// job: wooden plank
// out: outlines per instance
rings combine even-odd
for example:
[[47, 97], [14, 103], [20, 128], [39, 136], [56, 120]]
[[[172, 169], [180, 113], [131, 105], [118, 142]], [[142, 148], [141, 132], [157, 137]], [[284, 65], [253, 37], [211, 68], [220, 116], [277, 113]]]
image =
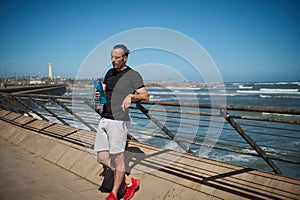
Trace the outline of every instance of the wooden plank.
[[17, 118], [23, 115], [21, 114], [12, 112], [8, 114], [3, 117], [4, 119], [8, 119], [6, 120], [12, 121]]
[[0, 112], [0, 116], [1, 118], [10, 113], [12, 112], [5, 110], [1, 110]]
[[48, 127], [44, 129], [43, 128], [43, 132], [45, 132], [60, 136], [64, 136], [69, 134], [77, 130], [77, 128], [73, 127], [60, 124], [55, 124], [52, 126]]
[[91, 131], [83, 130], [78, 130], [77, 132], [69, 135], [65, 137], [65, 139], [75, 141], [80, 142], [85, 146], [90, 148], [91, 147], [94, 145], [95, 137], [96, 137], [96, 133]]
[[31, 117], [25, 116], [21, 116], [21, 117], [14, 119], [14, 121], [13, 122], [17, 124], [22, 126], [22, 125], [26, 124], [34, 119]]
[[26, 127], [39, 131], [49, 126], [54, 124], [54, 123], [47, 121], [39, 120], [35, 120], [37, 121], [34, 121], [26, 125]]

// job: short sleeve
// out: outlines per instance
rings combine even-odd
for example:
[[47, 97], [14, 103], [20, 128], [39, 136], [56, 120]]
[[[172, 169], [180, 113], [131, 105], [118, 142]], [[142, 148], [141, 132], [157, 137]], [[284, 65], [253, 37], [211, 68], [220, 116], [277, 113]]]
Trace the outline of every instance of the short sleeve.
[[142, 77], [139, 73], [133, 70], [131, 71], [133, 72], [132, 75], [134, 77], [131, 77], [132, 85], [132, 86], [134, 90], [134, 91], [140, 88], [144, 87], [144, 85]]

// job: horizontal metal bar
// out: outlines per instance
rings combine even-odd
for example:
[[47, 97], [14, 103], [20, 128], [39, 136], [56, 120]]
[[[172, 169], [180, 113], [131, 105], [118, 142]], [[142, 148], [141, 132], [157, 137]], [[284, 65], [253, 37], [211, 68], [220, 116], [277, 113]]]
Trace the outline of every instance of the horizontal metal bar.
[[[158, 105], [167, 106], [182, 107], [193, 108], [214, 109], [221, 109], [229, 111], [236, 111], [257, 112], [261, 112], [272, 113], [285, 114], [300, 115], [300, 109], [278, 108], [269, 107], [253, 106], [244, 106], [226, 105], [222, 105], [200, 104], [192, 104], [186, 103], [168, 102], [152, 101], [146, 102], [142, 101], [141, 103], [144, 105]], [[72, 100], [79, 100], [83, 101], [88, 100], [92, 100], [88, 98], [75, 97], [61, 96], [50, 95], [36, 94], [16, 94], [13, 96], [27, 97], [32, 96], [30, 97], [48, 99], [53, 97], [54, 98], [55, 98], [74, 101]], [[0, 95], [11, 96], [11, 94], [7, 93], [0, 93]]]
[[246, 106], [222, 105], [201, 104], [178, 103], [176, 102], [160, 102], [150, 101], [148, 102], [141, 102], [142, 104], [149, 105], [157, 105], [172, 106], [181, 107], [198, 108], [215, 109], [219, 109], [237, 111], [257, 112], [279, 113], [280, 114], [289, 114], [300, 115], [300, 109], [279, 108], [262, 107], [258, 106]]
[[260, 121], [264, 121], [280, 123], [295, 124], [300, 124], [300, 120], [292, 120], [276, 118], [267, 118], [257, 117], [247, 116], [243, 116], [231, 115], [232, 118], [248, 120]]

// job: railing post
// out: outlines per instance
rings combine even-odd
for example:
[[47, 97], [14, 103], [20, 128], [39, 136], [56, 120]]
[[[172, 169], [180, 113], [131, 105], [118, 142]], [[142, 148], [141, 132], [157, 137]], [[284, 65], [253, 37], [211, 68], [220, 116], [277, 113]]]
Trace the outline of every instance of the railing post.
[[52, 115], [52, 116], [56, 118], [64, 124], [67, 125], [69, 125], [67, 122], [60, 117], [50, 110], [44, 105], [43, 104], [38, 102], [38, 101], [35, 100], [30, 97], [28, 98], [30, 99], [45, 110], [46, 111]]
[[145, 115], [156, 125], [165, 133], [166, 133], [169, 138], [174, 141], [182, 148], [187, 152], [191, 154], [196, 154], [187, 147], [181, 141], [177, 141], [174, 137], [174, 136], [170, 130], [162, 124], [148, 112], [150, 111], [144, 107], [139, 103], [141, 102], [136, 102], [136, 107]]
[[[13, 110], [15, 112], [24, 114], [22, 113], [26, 113], [28, 116], [33, 117], [33, 116], [27, 111], [31, 109], [29, 109], [22, 104], [14, 98], [11, 96], [6, 96], [8, 97], [3, 96], [3, 99], [4, 97], [5, 101], [8, 101], [8, 99], [11, 99], [9, 103], [10, 105], [13, 101], [14, 102], [17, 104], [12, 106], [7, 104], [5, 105], [8, 105], [9, 109], [7, 110]], [[21, 105], [21, 109], [20, 107]], [[8, 98], [9, 97], [11, 98]]]
[[6, 99], [7, 98], [3, 95], [1, 95], [0, 98], [1, 102], [0, 100], [1, 104], [0, 103], [1, 108], [3, 108], [7, 110], [11, 110], [12, 109], [13, 111], [17, 111], [16, 110], [15, 108], [10, 108], [12, 107], [6, 104], [8, 103], [5, 103]]
[[99, 108], [98, 110], [95, 105], [93, 105], [88, 101], [84, 101], [86, 105], [87, 105], [92, 109], [98, 114], [101, 115], [100, 110], [99, 112]]
[[55, 98], [51, 97], [52, 101], [53, 101], [62, 107], [62, 108], [73, 116], [86, 126], [89, 128], [90, 128], [91, 131], [95, 131], [96, 133], [96, 129], [88, 123], [85, 121], [79, 116], [66, 106], [61, 102], [59, 101]]
[[278, 174], [282, 174], [280, 168], [270, 159], [268, 157], [264, 150], [248, 135], [244, 129], [242, 129], [240, 125], [232, 118], [230, 116], [225, 110], [221, 109], [221, 114], [223, 114], [228, 123], [242, 136], [245, 140], [266, 162], [273, 170], [274, 173]]
[[33, 109], [29, 106], [24, 103], [19, 99], [16, 97], [13, 96], [11, 97], [23, 106], [29, 110], [30, 110], [34, 113], [40, 117], [42, 117], [40, 118], [46, 121], [50, 121], [49, 120], [39, 113]]

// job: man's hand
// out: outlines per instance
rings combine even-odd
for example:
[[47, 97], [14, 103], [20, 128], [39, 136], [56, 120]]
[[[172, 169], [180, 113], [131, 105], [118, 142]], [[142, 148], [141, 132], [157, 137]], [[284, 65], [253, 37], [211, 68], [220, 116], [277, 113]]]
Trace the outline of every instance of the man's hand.
[[97, 91], [95, 91], [95, 97], [98, 98], [100, 97], [100, 93]]
[[[100, 92], [96, 90], [95, 91], [95, 97], [99, 99], [100, 97]], [[106, 88], [106, 84], [102, 84], [102, 88], [103, 88], [105, 94]]]
[[145, 87], [141, 87], [143, 88], [140, 88], [136, 90], [136, 94], [130, 94], [126, 96], [122, 103], [121, 107], [124, 112], [127, 108], [129, 108], [132, 102], [132, 100], [139, 101], [143, 100], [148, 101], [149, 101], [149, 96], [147, 91]]
[[130, 107], [132, 101], [132, 97], [130, 93], [129, 95], [126, 96], [122, 103], [121, 107], [124, 112], [125, 112], [126, 109]]

